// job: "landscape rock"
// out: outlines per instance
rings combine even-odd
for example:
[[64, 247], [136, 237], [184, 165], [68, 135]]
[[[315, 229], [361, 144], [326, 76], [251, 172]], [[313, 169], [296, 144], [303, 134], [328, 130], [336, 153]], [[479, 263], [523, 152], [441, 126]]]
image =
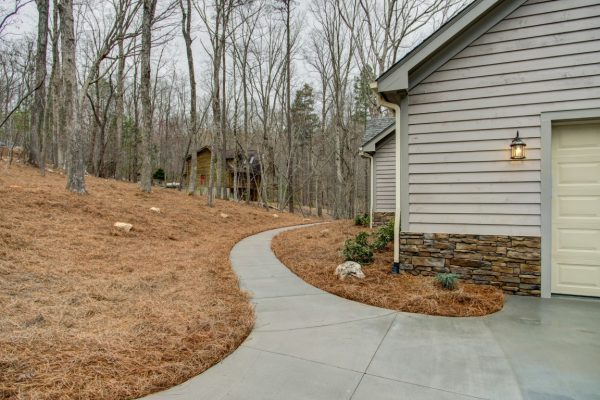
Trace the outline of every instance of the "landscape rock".
[[347, 261], [342, 264], [338, 265], [335, 271], [335, 275], [339, 277], [339, 279], [344, 280], [347, 276], [355, 277], [360, 279], [364, 279], [365, 277], [360, 264], [352, 261]]
[[129, 223], [121, 222], [116, 222], [114, 225], [114, 227], [118, 229], [123, 231], [128, 232], [133, 228], [133, 225]]
[[151, 211], [158, 213], [162, 212], [161, 211], [160, 208], [156, 207], [151, 207], [150, 210]]
[[229, 216], [228, 214], [222, 213], [220, 215], [221, 218], [228, 218]]
[[279, 218], [279, 215], [277, 214], [273, 214], [274, 219], [275, 218]]

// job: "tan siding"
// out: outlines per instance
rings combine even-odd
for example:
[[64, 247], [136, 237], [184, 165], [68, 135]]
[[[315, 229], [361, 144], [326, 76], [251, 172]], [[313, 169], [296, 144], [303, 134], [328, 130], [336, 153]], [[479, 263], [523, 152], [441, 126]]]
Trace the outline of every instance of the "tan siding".
[[516, 40], [535, 37], [558, 34], [565, 32], [572, 32], [583, 31], [597, 28], [596, 20], [598, 15], [597, 11], [587, 15], [583, 15], [586, 11], [576, 10], [572, 13], [577, 13], [582, 15], [572, 15], [579, 18], [563, 22], [561, 18], [569, 16], [564, 12], [560, 12], [552, 14], [540, 15], [535, 18], [529, 18], [506, 20], [493, 29], [486, 35], [477, 40], [473, 45], [479, 45], [502, 42], [509, 40]]
[[[515, 100], [513, 96], [502, 96], [489, 98], [484, 101], [480, 99], [470, 99], [447, 102], [427, 104], [415, 104], [411, 108], [412, 115], [428, 113], [440, 113], [445, 111], [468, 110], [479, 110], [488, 108], [508, 107], [515, 106]], [[521, 106], [532, 105], [536, 111], [541, 103], [556, 103], [556, 99], [561, 99], [561, 101], [574, 101], [587, 98], [590, 96], [600, 97], [600, 76], [594, 78], [599, 82], [593, 82], [595, 85], [589, 85], [581, 89], [576, 89], [558, 90], [546, 92], [521, 94], [518, 98]], [[505, 113], [513, 111], [505, 109]], [[414, 119], [412, 123], [418, 123]]]
[[[540, 159], [541, 155], [540, 114], [546, 112], [600, 107], [600, 5], [597, 0], [563, 0], [544, 2], [530, 0], [409, 91], [409, 227], [410, 231], [523, 235], [540, 235]], [[523, 161], [510, 161], [509, 144], [518, 129], [527, 144], [527, 159]]]
[[[435, 133], [413, 134], [409, 136], [408, 141], [409, 145], [420, 143], [433, 143], [442, 145], [454, 142], [485, 142], [502, 140], [506, 142], [507, 138], [512, 138], [515, 133], [514, 127], [504, 129], [496, 129], [468, 131], [451, 131]], [[524, 127], [520, 126], [519, 130], [521, 138], [535, 138], [539, 143], [540, 131], [540, 126], [528, 127]]]
[[[598, 63], [600, 63], [600, 53], [594, 53], [595, 60], [591, 60], [592, 64], [568, 66], [559, 68], [543, 69], [551, 65], [554, 59], [539, 63], [538, 69], [526, 72], [511, 72], [511, 68], [518, 63], [503, 64], [504, 68], [500, 69], [492, 75], [483, 77], [473, 76], [475, 69], [466, 68], [464, 72], [466, 77], [448, 80], [436, 80], [437, 73], [432, 75], [435, 83], [423, 83], [414, 88], [411, 92], [411, 104], [448, 101], [469, 98], [484, 98], [495, 97], [489, 88], [494, 88], [496, 96], [547, 92], [554, 90], [566, 88], [587, 88], [586, 82], [594, 82], [590, 85], [598, 84], [594, 79], [598, 74]], [[581, 60], [582, 56], [576, 59]]]
[[432, 224], [422, 223], [410, 223], [409, 226], [410, 231], [417, 232], [434, 232], [447, 233], [468, 234], [472, 234], [475, 232], [482, 235], [499, 235], [522, 236], [540, 236], [540, 230], [538, 226], [523, 226], [499, 224], [493, 225], [452, 224], [440, 222]]
[[[527, 49], [508, 52], [493, 53], [470, 57], [452, 59], [445, 64], [440, 70], [446, 70], [464, 68], [468, 66], [478, 66], [489, 65], [519, 61], [553, 57], [560, 56], [568, 54], [575, 55], [600, 51], [600, 43], [596, 40], [587, 42], [564, 44], [549, 46], [542, 48]], [[600, 17], [595, 22], [596, 26], [600, 26]]]
[[[595, 77], [596, 66], [592, 64], [600, 63], [600, 52], [580, 54], [575, 60], [572, 56], [561, 56], [548, 59], [538, 59], [515, 62], [507, 64], [488, 65], [443, 71], [439, 71], [425, 79], [424, 83], [447, 81], [462, 79], [460, 87], [448, 87], [449, 90], [464, 89], [463, 84], [473, 88], [494, 86], [498, 84], [517, 84], [521, 82], [538, 82], [546, 80], [555, 80], [554, 84], [559, 84], [563, 78], [576, 77], [571, 79], [567, 87], [587, 87], [579, 83], [584, 81], [586, 76]], [[516, 86], [510, 94], [527, 93], [527, 85]], [[488, 76], [493, 81], [473, 79], [473, 78]], [[544, 75], [532, 77], [532, 72], [538, 73], [545, 70]], [[574, 67], [580, 67], [574, 71], [570, 69]], [[547, 90], [555, 90], [551, 85]], [[466, 82], [466, 78], [472, 78]], [[411, 99], [416, 103], [416, 99]], [[525, 73], [520, 75], [516, 73]]]
[[444, 204], [426, 203], [424, 204], [410, 204], [410, 213], [447, 214], [490, 214], [523, 215], [540, 215], [540, 204], [489, 204], [485, 203], [479, 204]]
[[378, 145], [374, 156], [375, 166], [375, 204], [374, 210], [377, 212], [391, 212], [395, 211], [395, 138], [392, 134], [390, 137]]

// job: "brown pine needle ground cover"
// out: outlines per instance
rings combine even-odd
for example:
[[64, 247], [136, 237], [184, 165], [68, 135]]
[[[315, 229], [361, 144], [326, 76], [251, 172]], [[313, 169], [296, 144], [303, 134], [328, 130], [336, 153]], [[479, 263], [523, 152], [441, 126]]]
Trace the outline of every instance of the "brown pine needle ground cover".
[[[247, 295], [239, 290], [236, 276], [229, 265], [230, 248], [243, 237], [268, 229], [301, 223], [303, 218], [282, 213], [276, 219], [271, 211], [219, 200], [214, 208], [207, 208], [203, 197], [191, 197], [177, 191], [155, 188], [151, 194], [141, 194], [135, 184], [92, 178], [87, 179], [89, 195], [79, 196], [65, 191], [65, 177], [54, 172], [41, 179], [36, 169], [13, 164], [8, 170], [4, 161], [0, 164], [0, 399], [131, 399], [178, 384], [210, 367], [235, 349], [250, 332], [254, 319]], [[112, 227], [116, 221], [132, 223], [134, 227], [128, 234]], [[161, 213], [150, 212], [150, 207], [160, 207]]]
[[359, 231], [368, 231], [368, 229], [354, 226], [350, 221], [340, 221], [321, 225], [284, 232], [275, 237], [272, 247], [278, 258], [296, 274], [310, 284], [338, 296], [375, 306], [407, 312], [447, 316], [479, 316], [496, 312], [502, 308], [504, 300], [501, 290], [493, 287], [460, 282], [458, 290], [448, 291], [438, 286], [432, 277], [415, 276], [404, 273], [397, 276], [391, 275], [390, 270], [393, 259], [393, 250], [391, 244], [384, 251], [375, 253], [375, 260], [373, 264], [363, 266], [366, 279], [348, 278], [342, 281], [334, 275], [335, 268], [344, 261], [340, 254], [340, 250], [345, 240], [356, 235]]

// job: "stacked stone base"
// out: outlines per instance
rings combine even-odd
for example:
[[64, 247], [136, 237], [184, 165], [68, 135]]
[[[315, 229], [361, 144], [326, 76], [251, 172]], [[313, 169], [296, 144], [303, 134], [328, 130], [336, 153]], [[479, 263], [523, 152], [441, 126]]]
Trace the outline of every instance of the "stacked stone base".
[[456, 273], [464, 282], [492, 285], [500, 288], [506, 293], [521, 295], [540, 296], [541, 266], [540, 237], [449, 234], [438, 234], [401, 232], [400, 240], [401, 269], [414, 275], [434, 276], [438, 273], [447, 272]]

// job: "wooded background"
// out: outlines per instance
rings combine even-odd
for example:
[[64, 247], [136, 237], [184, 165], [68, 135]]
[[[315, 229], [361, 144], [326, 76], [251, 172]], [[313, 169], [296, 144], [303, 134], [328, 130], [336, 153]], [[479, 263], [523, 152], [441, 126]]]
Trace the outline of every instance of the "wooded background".
[[[366, 211], [368, 198], [368, 163], [357, 153], [367, 119], [381, 114], [368, 85], [410, 49], [464, 6], [465, 0], [310, 0], [306, 2], [283, 0], [12, 0], [0, 4], [0, 140], [8, 151], [0, 154], [12, 158], [14, 147], [22, 148], [25, 161], [39, 167], [42, 176], [48, 167], [66, 170], [68, 190], [85, 194], [85, 173], [102, 177], [139, 182], [141, 190], [150, 192], [153, 172], [163, 168], [166, 180], [181, 182], [186, 155], [192, 153], [192, 165], [196, 165], [194, 149], [209, 145], [213, 154], [208, 203], [224, 196], [225, 150], [239, 152], [241, 169], [250, 149], [256, 151], [261, 160], [260, 204], [309, 213], [327, 212], [338, 219]], [[31, 8], [38, 26], [29, 34], [14, 29], [26, 23], [21, 17]], [[175, 58], [167, 49], [182, 48]], [[192, 169], [190, 182], [197, 181]], [[193, 183], [186, 190], [195, 192]]]

